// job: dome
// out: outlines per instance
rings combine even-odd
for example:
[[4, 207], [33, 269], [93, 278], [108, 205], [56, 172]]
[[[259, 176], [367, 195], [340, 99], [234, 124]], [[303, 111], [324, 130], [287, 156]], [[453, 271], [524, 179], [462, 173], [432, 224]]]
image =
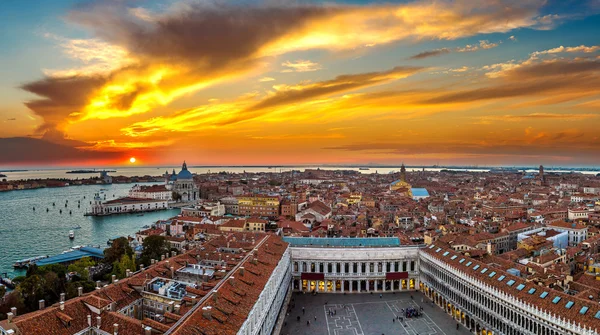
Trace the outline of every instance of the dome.
[[179, 172], [177, 176], [177, 180], [188, 179], [193, 179], [193, 177], [192, 173], [187, 170], [183, 170]]
[[187, 168], [187, 167], [185, 160], [182, 166], [182, 170], [177, 174], [177, 180], [193, 179], [193, 175], [192, 174]]

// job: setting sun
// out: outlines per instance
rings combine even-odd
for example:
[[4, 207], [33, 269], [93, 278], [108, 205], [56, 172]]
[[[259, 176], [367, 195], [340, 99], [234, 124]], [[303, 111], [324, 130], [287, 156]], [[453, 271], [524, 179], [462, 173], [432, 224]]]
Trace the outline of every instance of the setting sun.
[[130, 163], [135, 163], [136, 162], [136, 158], [134, 157], [132, 157], [129, 159]]

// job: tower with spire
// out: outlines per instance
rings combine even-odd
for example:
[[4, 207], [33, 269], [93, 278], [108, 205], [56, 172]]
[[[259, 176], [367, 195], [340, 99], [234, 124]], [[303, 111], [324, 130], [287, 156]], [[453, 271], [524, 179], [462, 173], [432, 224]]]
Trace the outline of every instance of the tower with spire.
[[400, 179], [401, 181], [406, 183], [406, 171], [405, 166], [402, 162], [400, 173]]
[[390, 191], [394, 192], [396, 194], [412, 198], [412, 186], [407, 182], [406, 177], [406, 169], [404, 164], [401, 165], [400, 174], [400, 179], [399, 179], [395, 181], [390, 184]]

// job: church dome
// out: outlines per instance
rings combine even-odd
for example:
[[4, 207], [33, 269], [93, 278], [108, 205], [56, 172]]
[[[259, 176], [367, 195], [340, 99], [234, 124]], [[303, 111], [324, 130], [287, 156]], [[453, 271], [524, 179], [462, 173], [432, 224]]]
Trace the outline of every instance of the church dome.
[[185, 160], [182, 166], [182, 170], [177, 174], [177, 180], [193, 179], [193, 175], [192, 174], [187, 168], [187, 167]]

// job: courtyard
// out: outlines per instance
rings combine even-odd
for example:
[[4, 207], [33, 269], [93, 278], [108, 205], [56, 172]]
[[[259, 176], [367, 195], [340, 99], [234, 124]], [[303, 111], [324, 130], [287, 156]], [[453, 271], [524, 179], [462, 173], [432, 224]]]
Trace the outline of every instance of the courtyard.
[[[310, 294], [294, 293], [289, 306], [291, 310], [286, 319], [280, 334], [285, 335], [410, 335], [447, 335], [470, 334], [469, 330], [461, 325], [457, 331], [457, 322], [437, 306], [431, 304], [430, 300], [419, 292], [397, 292], [380, 294]], [[397, 317], [405, 317], [401, 310], [411, 308], [418, 310], [423, 307], [422, 316], [405, 319], [401, 322]]]

